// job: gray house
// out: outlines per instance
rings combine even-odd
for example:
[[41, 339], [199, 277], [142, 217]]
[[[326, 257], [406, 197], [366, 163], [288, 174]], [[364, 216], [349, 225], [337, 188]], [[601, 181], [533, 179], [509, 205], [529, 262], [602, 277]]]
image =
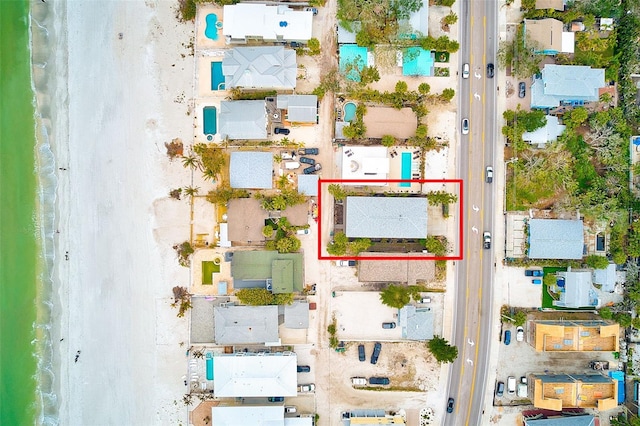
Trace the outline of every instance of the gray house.
[[236, 306], [214, 307], [214, 335], [215, 343], [219, 345], [248, 344], [278, 344], [280, 340], [278, 330], [278, 306], [273, 305], [269, 306]]
[[259, 46], [255, 47], [238, 47], [227, 51], [222, 62], [222, 71], [225, 78], [225, 86], [227, 90], [237, 87], [267, 89], [284, 89], [293, 90], [296, 85], [297, 69], [296, 52], [292, 50], [286, 50], [281, 46]]
[[256, 139], [258, 140], [267, 139], [267, 116], [265, 102], [260, 100], [243, 100], [239, 101], [220, 101], [220, 110], [218, 118], [219, 124], [218, 132], [222, 138], [237, 139]]
[[316, 123], [318, 116], [318, 100], [316, 95], [278, 95], [276, 101], [276, 105], [278, 109], [282, 109], [287, 111], [286, 117], [289, 122], [310, 123]]
[[528, 257], [532, 259], [582, 259], [584, 248], [583, 222], [579, 220], [539, 219], [532, 219], [528, 221], [529, 229], [529, 248]]
[[546, 64], [543, 69], [539, 78], [535, 78], [531, 88], [531, 108], [554, 108], [564, 104], [582, 105], [586, 102], [595, 102], [599, 100], [599, 89], [605, 87], [605, 69], [594, 69], [588, 66]]
[[271, 189], [273, 185], [273, 154], [269, 152], [248, 152], [240, 151], [231, 153], [230, 164], [230, 185], [232, 188], [253, 189]]
[[345, 219], [345, 234], [350, 238], [387, 238], [414, 239], [427, 238], [427, 214], [428, 200], [423, 197], [377, 197], [351, 196], [346, 198], [345, 203], [346, 214]]

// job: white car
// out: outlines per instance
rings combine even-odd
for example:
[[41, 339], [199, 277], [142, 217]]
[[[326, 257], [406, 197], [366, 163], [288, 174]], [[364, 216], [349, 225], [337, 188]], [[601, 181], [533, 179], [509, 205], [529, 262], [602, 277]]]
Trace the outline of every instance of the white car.
[[285, 413], [296, 413], [297, 411], [297, 410], [296, 406], [286, 406], [284, 407]]
[[468, 118], [464, 118], [462, 121], [461, 132], [463, 135], [467, 135], [469, 132], [469, 120]]
[[306, 228], [308, 229], [300, 229], [295, 232], [299, 235], [309, 235], [310, 233], [310, 229]]
[[344, 266], [342, 267], [350, 266], [354, 266], [356, 265], [356, 261], [354, 260], [339, 260], [336, 262], [337, 266]]
[[468, 63], [464, 63], [463, 65], [462, 72], [462, 76], [464, 79], [468, 79], [470, 74], [470, 68]]
[[516, 330], [516, 341], [521, 342], [524, 340], [524, 331], [523, 327], [519, 326]]
[[313, 392], [315, 389], [315, 384], [305, 384], [299, 386], [298, 391], [302, 393], [307, 392]]

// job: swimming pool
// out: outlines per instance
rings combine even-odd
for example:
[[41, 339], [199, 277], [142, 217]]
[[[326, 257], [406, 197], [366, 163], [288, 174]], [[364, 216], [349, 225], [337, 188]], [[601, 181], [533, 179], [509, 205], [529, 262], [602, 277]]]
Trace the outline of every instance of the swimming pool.
[[222, 65], [221, 60], [216, 62], [211, 62], [211, 90], [217, 91], [218, 90], [225, 90], [225, 78], [223, 74]]
[[208, 106], [203, 108], [203, 133], [206, 135], [212, 135], [216, 134], [217, 130], [217, 114], [216, 107], [212, 106]]
[[[406, 180], [410, 180], [412, 171], [412, 154], [409, 152], [403, 152], [401, 156], [401, 179]], [[402, 182], [397, 185], [400, 187], [410, 187], [412, 183], [408, 182]]]
[[206, 357], [206, 376], [207, 380], [212, 380], [214, 379], [214, 375], [213, 366], [214, 365], [213, 354], [209, 352], [207, 352]]
[[349, 122], [351, 122], [355, 117], [355, 115], [357, 107], [355, 103], [351, 102], [348, 102], [344, 104], [344, 121]]
[[218, 29], [222, 26], [218, 24], [223, 22], [217, 20], [219, 19], [216, 14], [213, 13], [206, 16], [206, 25], [204, 33], [206, 37], [214, 41], [218, 39]]

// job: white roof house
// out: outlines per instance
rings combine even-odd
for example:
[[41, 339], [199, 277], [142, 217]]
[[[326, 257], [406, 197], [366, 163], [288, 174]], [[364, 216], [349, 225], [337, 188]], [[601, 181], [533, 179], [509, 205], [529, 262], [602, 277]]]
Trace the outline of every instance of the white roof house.
[[224, 403], [212, 407], [211, 423], [216, 426], [242, 426], [246, 425], [265, 426], [313, 426], [313, 417], [284, 417], [284, 410], [283, 405], [279, 404], [261, 405], [250, 405], [246, 404], [238, 405], [227, 405]]
[[276, 344], [280, 342], [278, 328], [278, 307], [274, 305], [268, 306], [237, 306], [215, 307], [213, 316], [214, 324], [214, 335], [215, 343], [220, 345], [239, 344]]
[[[388, 184], [384, 181], [389, 173], [390, 168], [387, 148], [382, 146], [344, 146], [342, 153], [342, 179], [373, 179], [380, 180], [380, 183], [370, 182], [366, 183], [367, 186], [384, 186]], [[363, 183], [353, 182], [345, 182], [344, 185], [364, 185]]]
[[598, 269], [594, 270], [593, 277], [593, 282], [602, 286], [601, 289], [604, 292], [613, 292], [617, 281], [616, 264], [610, 263], [606, 268], [602, 269]]
[[599, 89], [605, 87], [605, 70], [592, 68], [588, 66], [574, 65], [564, 65], [546, 64], [540, 74], [540, 78], [535, 78], [531, 88], [531, 108], [554, 108], [559, 106], [563, 103], [571, 103], [579, 106], [585, 102], [594, 102], [599, 100]]
[[427, 214], [428, 200], [423, 197], [382, 197], [350, 196], [345, 199], [345, 234], [350, 238], [398, 238], [402, 239], [411, 238], [419, 239], [427, 237]]
[[267, 139], [267, 114], [264, 100], [237, 100], [235, 101], [220, 101], [220, 111], [218, 117], [219, 126], [218, 131], [222, 138], [237, 139]]
[[318, 116], [318, 100], [316, 95], [278, 95], [276, 99], [276, 104], [278, 109], [288, 110], [286, 117], [289, 122], [312, 123], [316, 123]]
[[553, 302], [554, 306], [569, 308], [576, 308], [594, 306], [598, 305], [597, 293], [592, 285], [592, 275], [590, 271], [561, 271], [557, 273], [558, 281], [558, 286], [565, 287], [560, 294], [560, 300]]
[[294, 89], [296, 85], [297, 71], [297, 65], [296, 52], [291, 49], [286, 49], [282, 46], [258, 46], [254, 47], [237, 47], [227, 51], [222, 62], [222, 70], [225, 80], [225, 86], [227, 90], [235, 87], [269, 89]]
[[307, 42], [312, 36], [312, 27], [313, 13], [309, 11], [294, 10], [285, 5], [269, 6], [264, 4], [240, 3], [233, 5], [225, 5], [223, 9], [224, 24], [223, 33], [228, 43], [245, 43], [247, 39], [260, 39], [264, 41], [275, 42], [294, 41]]
[[529, 227], [529, 248], [528, 257], [532, 259], [581, 259], [583, 256], [584, 236], [583, 231], [584, 228], [582, 220], [540, 219], [532, 219], [528, 221]]
[[290, 397], [297, 395], [297, 357], [295, 353], [288, 352], [286, 353], [242, 353], [230, 355], [219, 355], [214, 357], [214, 390], [216, 397], [271, 397], [275, 396]]
[[532, 132], [524, 132], [522, 136], [523, 140], [532, 144], [540, 145], [544, 145], [548, 142], [554, 142], [563, 133], [567, 126], [559, 124], [559, 120], [557, 116], [546, 115], [546, 125]]
[[231, 153], [230, 162], [230, 188], [255, 189], [271, 189], [273, 186], [273, 154], [270, 152], [261, 152], [240, 151]]

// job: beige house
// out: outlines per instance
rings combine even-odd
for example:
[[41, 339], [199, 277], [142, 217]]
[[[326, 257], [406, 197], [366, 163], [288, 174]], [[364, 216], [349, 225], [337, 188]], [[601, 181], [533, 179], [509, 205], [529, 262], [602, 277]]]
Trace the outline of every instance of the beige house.
[[554, 55], [558, 53], [573, 53], [575, 42], [574, 33], [563, 31], [564, 25], [560, 20], [549, 18], [544, 19], [524, 19], [525, 43], [532, 42], [537, 52], [541, 53]]
[[537, 0], [535, 8], [538, 9], [554, 9], [560, 11], [564, 11], [565, 7], [565, 3], [564, 0]]

